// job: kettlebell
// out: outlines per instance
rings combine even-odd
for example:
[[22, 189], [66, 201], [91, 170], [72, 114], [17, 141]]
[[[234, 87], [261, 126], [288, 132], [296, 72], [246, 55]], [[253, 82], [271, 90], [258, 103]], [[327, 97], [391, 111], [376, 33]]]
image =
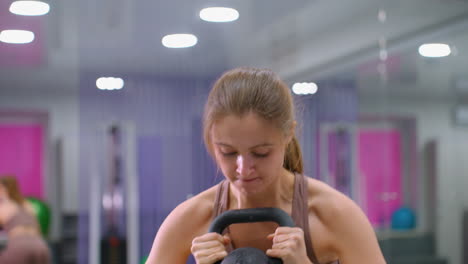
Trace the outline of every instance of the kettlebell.
[[[284, 211], [278, 208], [254, 208], [250, 209], [229, 210], [216, 217], [209, 228], [209, 232], [215, 232], [221, 234], [225, 228], [232, 224], [239, 223], [264, 222], [276, 222], [281, 226], [294, 227], [295, 225], [291, 217]], [[283, 263], [281, 259], [269, 257], [260, 249], [249, 247], [239, 248], [234, 250], [222, 260], [215, 263], [216, 264], [281, 264]]]

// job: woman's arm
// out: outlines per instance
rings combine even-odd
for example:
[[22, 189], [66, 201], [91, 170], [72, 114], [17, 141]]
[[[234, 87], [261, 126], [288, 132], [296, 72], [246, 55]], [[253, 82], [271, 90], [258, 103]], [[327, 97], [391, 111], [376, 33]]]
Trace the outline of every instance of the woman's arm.
[[181, 264], [185, 264], [190, 253], [190, 235], [183, 226], [188, 224], [183, 222], [182, 217], [184, 214], [180, 208], [176, 208], [173, 212], [170, 213], [158, 230], [150, 253], [146, 263], [149, 264], [168, 263]]
[[333, 247], [337, 253], [341, 264], [358, 264], [363, 263], [384, 264], [386, 263], [381, 251], [374, 231], [367, 218], [358, 205], [346, 196], [340, 194], [331, 199], [329, 217], [328, 222], [326, 223], [332, 235]]
[[212, 214], [212, 203], [207, 203], [203, 198], [195, 197], [186, 201], [175, 208], [164, 221], [157, 233], [150, 253], [146, 264], [153, 264], [168, 263], [177, 264], [185, 264], [191, 252], [192, 240], [197, 236], [206, 233]]

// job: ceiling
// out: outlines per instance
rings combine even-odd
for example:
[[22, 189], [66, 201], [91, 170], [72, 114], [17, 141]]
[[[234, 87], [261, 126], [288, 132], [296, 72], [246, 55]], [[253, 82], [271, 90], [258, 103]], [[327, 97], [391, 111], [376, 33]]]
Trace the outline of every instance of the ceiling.
[[[321, 78], [355, 78], [364, 87], [373, 87], [378, 80], [378, 40], [385, 37], [389, 54], [388, 63], [393, 63], [389, 75], [404, 94], [405, 87], [421, 81], [453, 81], [454, 76], [467, 75], [468, 51], [468, 5], [468, 1], [446, 0], [395, 0], [391, 1], [357, 0], [347, 1], [327, 0], [296, 0], [292, 1], [274, 0], [216, 0], [165, 0], [72, 0], [66, 1], [50, 0], [51, 12], [34, 23], [41, 23], [40, 35], [43, 42], [42, 52], [43, 58], [40, 63], [19, 65], [0, 63], [0, 93], [41, 93], [45, 91], [60, 93], [76, 92], [80, 73], [86, 72], [104, 75], [135, 74], [166, 76], [211, 76], [229, 68], [241, 65], [259, 66], [272, 68], [288, 81], [303, 81]], [[420, 43], [427, 40], [441, 40], [457, 47], [457, 54], [438, 61], [425, 61], [414, 51]], [[208, 23], [198, 18], [198, 13], [201, 8], [215, 5], [230, 6], [239, 10], [240, 19], [232, 23]], [[198, 38], [198, 45], [187, 49], [167, 49], [160, 44], [163, 35], [181, 32], [194, 33]], [[379, 10], [384, 10], [387, 16], [385, 22], [379, 22], [377, 15]], [[0, 58], [4, 58], [11, 50], [0, 44]], [[0, 19], [0, 30], [6, 29], [13, 22]]]

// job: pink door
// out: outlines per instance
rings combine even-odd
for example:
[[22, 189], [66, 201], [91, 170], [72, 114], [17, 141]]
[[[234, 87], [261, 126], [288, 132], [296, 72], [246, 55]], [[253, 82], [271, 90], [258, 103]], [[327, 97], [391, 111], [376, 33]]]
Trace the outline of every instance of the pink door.
[[401, 154], [400, 135], [399, 131], [390, 129], [383, 130], [381, 129], [361, 129], [358, 136], [358, 147], [360, 182], [363, 208], [374, 227], [383, 227], [390, 224], [392, 212], [401, 206]]
[[19, 182], [22, 193], [26, 196], [33, 196], [39, 198], [43, 198], [43, 186], [42, 181], [43, 175], [43, 130], [40, 124], [0, 124], [0, 175], [11, 175], [16, 176]]

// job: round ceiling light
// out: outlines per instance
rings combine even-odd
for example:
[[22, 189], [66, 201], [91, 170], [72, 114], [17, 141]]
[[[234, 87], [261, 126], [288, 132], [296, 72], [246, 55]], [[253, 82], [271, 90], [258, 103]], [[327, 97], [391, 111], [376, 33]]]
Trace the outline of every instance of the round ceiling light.
[[444, 57], [450, 55], [451, 51], [450, 46], [446, 44], [438, 43], [427, 43], [429, 44], [424, 44], [420, 46], [418, 50], [420, 55], [426, 57]]
[[210, 8], [205, 8], [200, 11], [199, 15], [201, 19], [210, 22], [231, 22], [237, 20], [239, 17], [239, 13], [236, 9], [224, 7], [208, 7]]
[[30, 16], [38, 16], [47, 14], [49, 12], [50, 8], [49, 4], [39, 1], [35, 0], [31, 1], [21, 0], [20, 1], [16, 1], [11, 4], [9, 9], [11, 13], [19, 15]]
[[96, 80], [96, 85], [98, 89], [103, 90], [119, 90], [123, 88], [124, 86], [124, 81], [122, 78], [110, 77], [101, 77]]
[[165, 47], [170, 48], [184, 48], [191, 47], [197, 44], [197, 40], [198, 41], [196, 36], [191, 34], [170, 34], [172, 35], [167, 35], [162, 38], [162, 43]]
[[0, 32], [0, 41], [7, 43], [14, 44], [24, 44], [32, 42], [34, 39], [34, 33], [30, 31], [24, 30], [4, 30]]
[[292, 87], [293, 92], [298, 95], [303, 95], [314, 94], [318, 91], [318, 87], [316, 83], [312, 82], [308, 83], [306, 82], [302, 82], [304, 83], [295, 83]]

